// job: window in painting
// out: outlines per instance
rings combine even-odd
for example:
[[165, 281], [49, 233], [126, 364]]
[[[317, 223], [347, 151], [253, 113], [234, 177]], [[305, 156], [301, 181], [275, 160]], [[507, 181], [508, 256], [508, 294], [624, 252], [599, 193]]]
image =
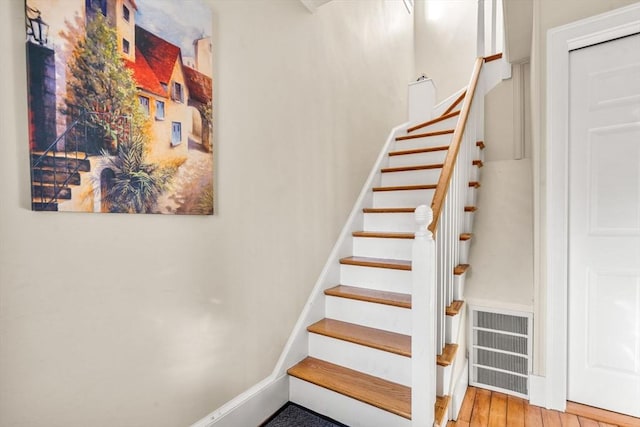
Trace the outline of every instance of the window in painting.
[[173, 88], [172, 99], [175, 101], [180, 102], [184, 102], [183, 93], [183, 88], [181, 84], [177, 82], [173, 82]]
[[144, 96], [139, 96], [139, 102], [141, 106], [143, 111], [144, 111], [145, 115], [149, 116], [150, 112], [150, 109], [149, 98]]
[[165, 118], [165, 105], [164, 101], [156, 100], [156, 108], [155, 119], [158, 120], [164, 120]]
[[130, 20], [130, 12], [129, 8], [125, 5], [123, 5], [123, 17], [125, 21], [129, 22]]
[[182, 142], [182, 138], [181, 123], [179, 122], [172, 122], [172, 130], [171, 145], [174, 146], [178, 145]]

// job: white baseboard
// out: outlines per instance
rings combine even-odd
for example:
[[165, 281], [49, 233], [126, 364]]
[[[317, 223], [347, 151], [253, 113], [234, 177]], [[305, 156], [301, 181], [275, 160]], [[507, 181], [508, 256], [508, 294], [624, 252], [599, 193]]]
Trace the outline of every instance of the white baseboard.
[[529, 404], [542, 407], [547, 407], [546, 396], [546, 377], [539, 376], [535, 375], [529, 375]]
[[462, 405], [469, 382], [468, 359], [465, 359], [465, 364], [456, 382], [453, 390], [450, 408], [449, 419], [453, 420], [457, 420], [458, 415]]
[[277, 378], [270, 376], [219, 408], [192, 425], [191, 427], [223, 427], [256, 426], [260, 424], [273, 414], [289, 400], [289, 385], [288, 376], [286, 374]]

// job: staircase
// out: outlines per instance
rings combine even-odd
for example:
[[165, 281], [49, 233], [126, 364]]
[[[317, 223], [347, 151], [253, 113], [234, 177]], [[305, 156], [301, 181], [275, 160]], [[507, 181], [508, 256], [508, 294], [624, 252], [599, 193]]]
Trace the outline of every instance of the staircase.
[[[83, 110], [77, 113], [77, 118], [43, 151], [31, 151], [32, 211], [58, 211], [60, 201], [72, 200], [72, 186], [81, 186], [81, 173], [89, 172], [91, 168], [89, 153], [94, 154], [106, 153], [115, 154], [117, 147], [117, 141], [129, 143], [132, 130], [131, 117], [112, 113]], [[99, 126], [110, 130], [109, 134], [113, 139], [114, 146], [105, 143], [104, 139], [96, 130]]]
[[336, 257], [337, 267], [326, 266], [325, 275], [335, 281], [332, 285], [323, 287], [318, 303], [307, 308], [306, 319], [317, 318], [306, 325], [307, 354], [289, 368], [289, 400], [351, 426], [375, 427], [443, 425], [457, 414], [450, 408], [454, 365], [465, 358], [456, 357], [464, 343], [458, 342], [463, 311], [464, 278], [470, 267], [467, 263], [482, 162], [482, 105], [484, 95], [499, 79], [480, 76], [484, 58], [479, 58], [468, 88], [432, 109], [430, 120], [394, 130], [361, 197], [361, 207], [349, 218], [352, 228], [340, 246], [349, 255]]
[[86, 154], [81, 152], [72, 155], [69, 153], [31, 152], [32, 166], [31, 170], [32, 178], [32, 209], [38, 211], [58, 211], [59, 200], [70, 200], [72, 196], [72, 186], [78, 186], [82, 183], [80, 173], [90, 171], [90, 164]]

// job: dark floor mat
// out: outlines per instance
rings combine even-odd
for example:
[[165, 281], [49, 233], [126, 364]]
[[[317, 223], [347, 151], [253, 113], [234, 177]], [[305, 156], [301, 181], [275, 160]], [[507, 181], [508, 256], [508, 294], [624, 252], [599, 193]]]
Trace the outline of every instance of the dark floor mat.
[[289, 402], [278, 411], [273, 417], [260, 426], [263, 427], [349, 427], [328, 418], [293, 403]]

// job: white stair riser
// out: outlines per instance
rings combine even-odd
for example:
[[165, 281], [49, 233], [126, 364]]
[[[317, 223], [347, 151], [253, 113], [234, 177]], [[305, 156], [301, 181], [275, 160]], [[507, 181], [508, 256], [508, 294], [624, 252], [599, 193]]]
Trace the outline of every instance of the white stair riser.
[[364, 231], [377, 231], [400, 232], [414, 232], [416, 227], [414, 213], [364, 213]]
[[459, 263], [462, 264], [467, 264], [469, 261], [469, 250], [471, 243], [471, 239], [468, 240], [459, 242]]
[[454, 316], [445, 316], [445, 342], [449, 344], [460, 344], [457, 342], [460, 323], [461, 314]]
[[453, 365], [445, 366], [436, 365], [436, 395], [441, 396], [448, 395], [451, 386], [452, 368]]
[[357, 286], [378, 290], [403, 293], [411, 293], [411, 271], [348, 265], [340, 265], [340, 283], [344, 285]]
[[439, 150], [437, 151], [433, 151], [422, 153], [389, 156], [388, 166], [392, 167], [411, 166], [421, 164], [443, 164], [448, 150]]
[[353, 255], [356, 256], [376, 258], [382, 258], [400, 260], [410, 260], [412, 256], [412, 251], [413, 239], [382, 238], [362, 237], [353, 237]]
[[309, 355], [316, 358], [367, 374], [410, 387], [411, 383], [411, 358], [349, 342], [313, 333], [309, 333]]
[[425, 190], [407, 190], [385, 191], [378, 191], [373, 193], [373, 207], [376, 208], [403, 207], [416, 207], [422, 204], [430, 205], [435, 191], [434, 189], [427, 189]]
[[410, 171], [386, 172], [381, 174], [381, 186], [400, 186], [409, 185], [432, 184], [437, 184], [439, 178], [442, 170], [440, 167], [436, 169], [429, 169]]
[[[450, 144], [452, 138], [452, 134], [444, 134], [440, 135], [396, 141], [394, 143], [392, 151], [398, 151], [415, 149], [428, 147], [447, 146]], [[419, 133], [425, 133], [424, 131]]]
[[475, 212], [465, 212], [464, 215], [464, 232], [469, 233], [473, 232], [473, 227], [475, 216]]
[[484, 157], [485, 159], [484, 152], [486, 150], [481, 149], [481, 148], [476, 146], [475, 149], [473, 157], [473, 159], [476, 159], [480, 160], [484, 162]]
[[411, 420], [399, 416], [375, 407], [296, 378], [290, 376], [290, 401], [327, 416], [352, 427], [411, 427]]
[[464, 298], [464, 289], [466, 277], [466, 273], [461, 275], [456, 275], [454, 276], [453, 297], [454, 300], [463, 300]]
[[325, 317], [346, 322], [402, 334], [407, 335], [411, 335], [412, 330], [411, 315], [411, 311], [404, 308], [382, 304], [368, 302], [345, 298], [331, 296], [327, 296], [325, 303]]

